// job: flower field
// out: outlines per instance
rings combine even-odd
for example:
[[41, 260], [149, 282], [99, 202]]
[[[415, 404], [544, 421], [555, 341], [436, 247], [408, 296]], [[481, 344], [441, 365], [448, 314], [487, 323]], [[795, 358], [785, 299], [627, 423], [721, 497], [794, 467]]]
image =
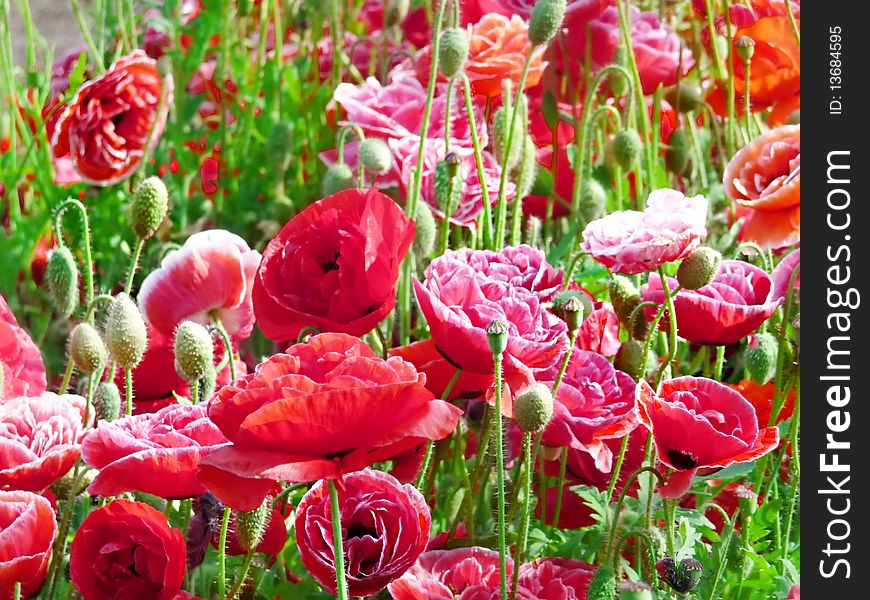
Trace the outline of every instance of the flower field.
[[[0, 563], [0, 598], [167, 600], [299, 599], [492, 600], [800, 599], [800, 3], [796, 0], [170, 0], [69, 2], [83, 45], [59, 49], [41, 35], [27, 0], [0, 0]], [[15, 57], [9, 16], [23, 20], [22, 59]]]

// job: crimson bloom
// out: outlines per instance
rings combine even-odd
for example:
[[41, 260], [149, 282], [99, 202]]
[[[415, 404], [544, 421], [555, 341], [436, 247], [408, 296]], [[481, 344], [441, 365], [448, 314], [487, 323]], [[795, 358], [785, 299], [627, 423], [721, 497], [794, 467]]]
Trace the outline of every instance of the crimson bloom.
[[459, 409], [434, 397], [424, 386], [425, 380], [410, 363], [396, 357], [385, 360], [376, 357], [368, 346], [356, 338], [343, 334], [319, 334], [305, 343], [291, 346], [285, 354], [276, 354], [257, 366], [254, 373], [238, 380], [218, 391], [209, 404], [209, 417], [233, 444], [211, 452], [201, 463], [198, 474], [200, 481], [225, 503], [239, 510], [251, 510], [259, 505], [277, 480], [300, 481], [339, 477], [418, 446], [429, 439], [441, 439], [453, 430], [461, 413]]
[[46, 377], [44, 364], [39, 350], [30, 337], [19, 325], [5, 299], [0, 295], [0, 377], [0, 402], [8, 398], [27, 395], [39, 395], [46, 390]]
[[[497, 591], [500, 583], [499, 566], [499, 555], [497, 551], [475, 546], [450, 550], [434, 550], [423, 553], [415, 564], [400, 578], [388, 586], [389, 592], [394, 600], [445, 600], [481, 598], [489, 599], [492, 591]], [[513, 561], [507, 556], [507, 572], [510, 579], [513, 569]]]
[[666, 263], [684, 258], [699, 245], [700, 239], [706, 235], [707, 200], [702, 195], [689, 198], [674, 190], [662, 189], [651, 193], [647, 202], [647, 207], [643, 212], [631, 210], [611, 213], [590, 223], [583, 232], [582, 250], [615, 273], [632, 275], [651, 271]]
[[206, 489], [195, 479], [195, 472], [200, 460], [215, 448], [228, 442], [207, 416], [207, 408], [204, 403], [192, 406], [175, 404], [162, 409], [155, 413], [126, 417], [110, 422], [102, 422], [83, 439], [82, 456], [85, 463], [100, 471], [87, 490], [91, 495], [116, 496], [125, 492], [138, 491], [169, 499], [186, 498], [202, 494]]
[[12, 599], [15, 582], [21, 583], [22, 597], [28, 597], [36, 592], [45, 578], [56, 531], [56, 516], [49, 501], [43, 497], [27, 491], [0, 491], [0, 597]]
[[692, 477], [699, 468], [724, 468], [734, 463], [752, 461], [775, 449], [778, 443], [778, 428], [760, 426], [755, 408], [738, 392], [725, 385], [710, 379], [685, 376], [663, 381], [657, 393], [642, 379], [637, 385], [637, 399], [641, 422], [653, 435], [659, 459], [666, 466], [675, 470], [668, 482], [667, 497], [681, 497], [689, 488]]
[[[390, 348], [389, 356], [397, 356], [413, 364], [418, 371], [426, 375], [426, 387], [436, 398], [441, 398], [450, 382], [457, 371], [457, 367], [453, 365], [440, 353], [431, 339], [426, 339], [403, 346]], [[447, 399], [453, 401], [463, 398], [476, 398], [482, 396], [493, 384], [493, 378], [491, 374], [481, 374], [462, 371], [453, 386]]]
[[[342, 529], [342, 542], [347, 558], [345, 569], [349, 594], [355, 597], [375, 594], [399, 577], [413, 565], [428, 543], [431, 523], [430, 511], [423, 496], [410, 484], [401, 485], [393, 476], [377, 471], [366, 470], [345, 475], [335, 482], [338, 492]], [[297, 508], [295, 525], [297, 542], [302, 563], [321, 584], [332, 593], [336, 593], [336, 575], [328, 483], [321, 480], [308, 491]]]
[[146, 322], [166, 336], [172, 336], [176, 327], [186, 319], [206, 324], [216, 317], [234, 340], [241, 340], [249, 337], [253, 327], [254, 317], [251, 295], [255, 274], [260, 261], [260, 253], [250, 248], [243, 238], [224, 230], [206, 230], [190, 236], [179, 250], [172, 252], [163, 259], [161, 267], [151, 272], [142, 283], [137, 299]]
[[294, 340], [305, 327], [313, 326], [323, 331], [333, 331], [360, 336], [372, 330], [395, 306], [395, 289], [399, 266], [414, 239], [415, 227], [393, 200], [374, 189], [366, 190], [349, 189], [327, 197], [308, 206], [289, 221], [267, 247], [256, 275], [253, 292], [254, 310], [258, 323], [266, 336], [277, 341]]
[[38, 492], [48, 487], [70, 470], [80, 454], [80, 442], [83, 432], [83, 419], [84, 399], [78, 396], [60, 395], [44, 391], [41, 396], [13, 398], [0, 406], [0, 487]]
[[[51, 144], [56, 158], [70, 156], [74, 167], [85, 182], [100, 186], [108, 186], [130, 177], [136, 170], [144, 154], [152, 149], [160, 139], [172, 101], [173, 81], [170, 74], [161, 80], [156, 61], [150, 58], [140, 49], [115, 61], [105, 73], [84, 83], [78, 90], [69, 104], [62, 108], [52, 135]], [[161, 106], [161, 95], [166, 96]]]
[[171, 528], [165, 516], [145, 503], [119, 499], [91, 512], [84, 520], [77, 531], [70, 550], [70, 575], [75, 588], [88, 600], [147, 598], [157, 600], [171, 600], [180, 590], [184, 577], [186, 554], [184, 538], [180, 530]]
[[[764, 270], [742, 261], [724, 260], [719, 271], [711, 283], [697, 290], [682, 290], [674, 297], [678, 334], [691, 342], [720, 345], [734, 343], [750, 334], [771, 316], [782, 301], [775, 296], [772, 279]], [[651, 273], [647, 284], [640, 289], [644, 301], [650, 301], [660, 304], [666, 300], [661, 281], [657, 274]], [[672, 291], [677, 285], [677, 281], [668, 277], [668, 286]], [[650, 309], [646, 314], [649, 319], [653, 315]]]

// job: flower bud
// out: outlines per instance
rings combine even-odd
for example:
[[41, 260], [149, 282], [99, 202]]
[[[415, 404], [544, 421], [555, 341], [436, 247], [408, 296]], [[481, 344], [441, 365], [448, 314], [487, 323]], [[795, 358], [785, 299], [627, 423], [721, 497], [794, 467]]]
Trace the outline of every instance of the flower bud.
[[550, 41], [561, 28], [565, 13], [567, 4], [566, 0], [537, 0], [532, 10], [529, 20], [528, 36], [533, 46], [543, 45]]
[[[589, 315], [594, 309], [592, 302], [587, 295], [580, 291], [576, 290], [567, 290], [559, 293], [553, 298], [552, 305], [552, 311], [556, 316], [565, 321], [571, 332], [579, 326], [585, 317]], [[572, 322], [576, 323], [572, 328]]]
[[615, 572], [612, 566], [608, 564], [601, 564], [595, 571], [589, 583], [587, 595], [587, 600], [613, 600], [616, 594], [616, 590], [617, 580]]
[[494, 113], [491, 131], [493, 153], [499, 163], [503, 168], [512, 169], [516, 166], [521, 157], [523, 149], [523, 130], [528, 117], [527, 106], [524, 95], [520, 95], [520, 102], [516, 108], [519, 112], [514, 122], [513, 134], [509, 151], [507, 153], [508, 127], [511, 114], [502, 106]]
[[653, 600], [651, 585], [641, 581], [629, 582], [625, 581], [619, 585], [619, 593], [618, 600]]
[[153, 236], [164, 219], [168, 209], [168, 191], [162, 180], [157, 177], [149, 177], [142, 181], [136, 189], [130, 207], [130, 212], [131, 227], [138, 238], [146, 240]]
[[711, 248], [702, 246], [695, 249], [687, 257], [682, 260], [677, 272], [677, 280], [682, 287], [689, 290], [697, 290], [711, 283], [721, 267], [722, 257], [719, 252]]
[[[621, 97], [628, 93], [630, 84], [628, 79], [625, 74], [616, 70], [607, 73], [607, 81], [613, 96], [617, 98]], [[626, 47], [621, 45], [616, 48], [612, 64], [626, 67], [628, 64]]]
[[631, 171], [636, 160], [640, 156], [643, 147], [643, 143], [638, 132], [634, 129], [624, 129], [615, 135], [613, 142], [613, 147], [614, 157], [622, 169], [627, 172]]
[[463, 70], [469, 53], [469, 45], [467, 33], [465, 30], [455, 27], [445, 28], [440, 37], [439, 54], [439, 70], [446, 78], [452, 78]]
[[555, 95], [552, 90], [548, 89], [543, 94], [540, 109], [548, 129], [552, 131], [557, 127], [560, 119], [559, 108]]
[[629, 320], [634, 310], [641, 303], [641, 294], [629, 278], [619, 275], [613, 275], [608, 285], [609, 296], [614, 309], [621, 322], [625, 325], [629, 325]]
[[671, 135], [665, 157], [665, 164], [668, 170], [672, 173], [679, 176], [685, 176], [689, 171], [691, 164], [691, 144], [688, 133], [683, 129], [677, 129]]
[[415, 256], [419, 259], [427, 257], [431, 252], [434, 247], [436, 236], [437, 228], [435, 220], [429, 205], [424, 201], [421, 200], [417, 202], [415, 221], [415, 235], [413, 243], [413, 249]]
[[118, 294], [108, 308], [104, 337], [106, 345], [111, 355], [120, 367], [125, 369], [137, 366], [143, 357], [147, 342], [147, 330], [139, 309], [126, 293]]
[[516, 192], [516, 198], [521, 199], [530, 194], [536, 179], [538, 167], [536, 156], [537, 152], [537, 147], [530, 135], [526, 134], [523, 141], [521, 159], [517, 168], [518, 173], [515, 178], [519, 187]]
[[99, 420], [112, 421], [119, 418], [121, 410], [121, 398], [119, 389], [113, 382], [101, 382], [98, 386], [94, 396], [93, 404], [95, 411], [95, 417]]
[[493, 354], [497, 356], [502, 355], [507, 348], [508, 336], [508, 328], [507, 324], [499, 320], [493, 320], [485, 329], [489, 346]]
[[321, 183], [321, 191], [324, 196], [329, 196], [354, 186], [354, 180], [353, 173], [349, 166], [343, 163], [336, 163], [328, 168]]
[[387, 0], [385, 4], [384, 17], [384, 23], [386, 27], [393, 27], [401, 23], [407, 17], [410, 7], [410, 0]]
[[614, 367], [619, 370], [624, 372], [637, 381], [644, 375], [644, 346], [636, 340], [630, 339], [622, 343], [614, 359]]
[[[446, 214], [448, 212], [453, 213], [458, 205], [462, 185], [460, 180], [455, 177], [459, 172], [460, 157], [457, 154], [450, 152], [444, 158], [436, 164], [434, 176], [434, 188], [437, 204], [440, 210]], [[452, 198], [450, 198], [450, 190], [452, 184]]]
[[749, 62], [754, 54], [755, 46], [755, 41], [751, 37], [745, 36], [740, 36], [735, 41], [735, 45], [738, 56], [744, 63]]
[[69, 352], [75, 366], [82, 373], [90, 375], [103, 368], [108, 360], [108, 354], [105, 344], [96, 329], [88, 323], [84, 322], [77, 325], [72, 331], [69, 337]]
[[241, 545], [246, 551], [259, 546], [271, 515], [270, 504], [268, 497], [259, 507], [251, 511], [244, 512], [240, 511], [236, 511], [236, 518], [237, 534]]
[[554, 408], [554, 401], [550, 388], [544, 384], [536, 383], [516, 397], [514, 406], [516, 421], [522, 430], [528, 432], [537, 432], [543, 430], [551, 420]]
[[581, 187], [579, 209], [584, 222], [588, 223], [598, 218], [604, 214], [606, 207], [606, 193], [602, 185], [594, 178], [585, 179]]
[[393, 158], [391, 151], [385, 142], [378, 138], [367, 138], [360, 143], [358, 151], [359, 160], [366, 169], [375, 174], [384, 174], [389, 170], [392, 164]]
[[655, 567], [661, 577], [671, 588], [680, 593], [684, 594], [689, 592], [695, 588], [700, 582], [701, 577], [703, 573], [703, 567], [700, 562], [692, 558], [684, 558], [678, 565], [673, 557], [666, 557], [656, 563]]
[[776, 338], [772, 334], [766, 333], [757, 335], [757, 347], [748, 349], [745, 360], [747, 373], [752, 380], [760, 384], [765, 384], [775, 377], [778, 351], [778, 343]]
[[50, 255], [46, 268], [46, 280], [49, 292], [53, 301], [55, 311], [62, 317], [69, 317], [75, 310], [78, 304], [79, 287], [78, 282], [78, 269], [74, 258], [70, 250], [65, 246], [58, 246]]
[[668, 91], [666, 98], [676, 111], [682, 113], [688, 113], [701, 107], [704, 102], [698, 89], [695, 87], [685, 82], [681, 82], [679, 86], [675, 86]]
[[183, 321], [176, 330], [174, 351], [175, 355], [175, 368], [180, 377], [189, 382], [196, 382], [205, 376], [213, 362], [214, 346], [212, 338], [208, 331], [201, 325], [192, 321]]
[[281, 175], [287, 170], [291, 156], [290, 148], [293, 129], [292, 123], [287, 121], [278, 121], [273, 125], [265, 145], [266, 157], [273, 169]]

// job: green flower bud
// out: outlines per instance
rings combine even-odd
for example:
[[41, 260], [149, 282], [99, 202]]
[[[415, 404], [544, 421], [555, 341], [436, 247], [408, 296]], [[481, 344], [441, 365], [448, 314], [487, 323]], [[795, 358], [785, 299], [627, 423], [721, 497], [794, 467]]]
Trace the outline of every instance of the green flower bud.
[[666, 98], [671, 105], [680, 113], [688, 113], [701, 107], [704, 102], [700, 92], [697, 88], [683, 81], [680, 85], [672, 88], [667, 93]]
[[[607, 73], [607, 82], [614, 97], [622, 97], [628, 93], [630, 84], [628, 79], [624, 73], [614, 70]], [[614, 54], [613, 64], [625, 67], [628, 65], [628, 56], [625, 46], [619, 45]]]
[[48, 289], [54, 304], [55, 311], [62, 317], [67, 318], [74, 312], [78, 304], [79, 289], [78, 280], [78, 269], [74, 258], [70, 250], [65, 246], [58, 246], [51, 254], [48, 260], [45, 277]]
[[508, 328], [507, 324], [499, 320], [493, 320], [485, 329], [488, 339], [488, 343], [493, 355], [499, 355], [503, 354], [507, 347], [508, 337]]
[[717, 251], [711, 248], [702, 246], [697, 248], [682, 260], [677, 272], [677, 280], [682, 287], [689, 290], [697, 290], [711, 283], [719, 271], [722, 261], [722, 255]]
[[558, 104], [555, 96], [552, 90], [547, 89], [544, 93], [542, 99], [541, 110], [543, 117], [548, 129], [552, 130], [556, 128], [560, 119]]
[[615, 159], [622, 169], [627, 172], [631, 171], [637, 158], [640, 156], [643, 148], [643, 143], [639, 134], [635, 129], [624, 129], [616, 134], [613, 140], [613, 150]]
[[669, 146], [666, 152], [665, 163], [668, 170], [674, 174], [679, 176], [683, 176], [687, 174], [691, 165], [691, 142], [688, 133], [683, 129], [677, 129], [671, 135], [669, 142]]
[[590, 178], [582, 182], [580, 196], [580, 214], [586, 223], [588, 223], [598, 218], [604, 214], [606, 207], [606, 193], [602, 185], [595, 178]]
[[147, 330], [141, 314], [137, 306], [127, 294], [122, 292], [118, 294], [109, 306], [106, 319], [104, 340], [111, 355], [120, 367], [125, 369], [137, 366], [143, 357], [147, 342]]
[[629, 278], [619, 275], [613, 275], [608, 285], [610, 300], [617, 315], [622, 323], [627, 326], [632, 313], [641, 301], [641, 294]]
[[518, 172], [515, 179], [522, 187], [517, 189], [516, 197], [521, 199], [528, 195], [534, 185], [537, 176], [538, 164], [536, 159], [537, 147], [530, 135], [526, 134], [523, 141], [521, 159], [516, 169]]
[[749, 62], [754, 54], [755, 46], [755, 41], [751, 37], [745, 36], [740, 36], [735, 41], [735, 45], [738, 56], [744, 63]]
[[614, 359], [614, 367], [619, 370], [623, 371], [637, 381], [644, 376], [644, 345], [635, 340], [631, 339], [622, 343]]
[[446, 78], [452, 78], [463, 70], [469, 53], [469, 45], [467, 33], [465, 30], [455, 27], [446, 28], [441, 34], [439, 49], [439, 70]]
[[204, 377], [208, 372], [209, 367], [213, 364], [214, 346], [210, 333], [201, 325], [192, 321], [183, 321], [176, 330], [174, 351], [175, 355], [175, 368], [180, 377], [189, 382], [195, 382]]
[[385, 4], [384, 17], [384, 23], [386, 27], [393, 27], [401, 23], [407, 17], [410, 7], [410, 0], [387, 0]]
[[120, 417], [121, 409], [121, 398], [119, 389], [113, 382], [101, 382], [98, 386], [94, 396], [94, 406], [96, 419], [101, 419], [107, 421], [113, 421]]
[[104, 343], [96, 329], [90, 324], [85, 322], [78, 325], [73, 329], [69, 337], [69, 348], [70, 356], [77, 369], [82, 373], [90, 375], [103, 368], [108, 360], [108, 352]]
[[747, 373], [752, 380], [760, 384], [765, 384], [775, 377], [778, 351], [778, 343], [776, 337], [768, 333], [764, 333], [757, 336], [757, 347], [746, 350], [746, 361], [745, 359]]
[[279, 173], [284, 173], [288, 168], [291, 156], [290, 150], [293, 127], [292, 123], [288, 121], [278, 121], [273, 125], [265, 145], [266, 157], [271, 167]]
[[524, 432], [537, 432], [543, 430], [551, 420], [554, 408], [554, 401], [550, 388], [544, 384], [536, 383], [516, 397], [514, 406], [517, 423]]
[[72, 469], [50, 486], [50, 488], [57, 498], [65, 498], [76, 497], [85, 491], [88, 486], [92, 483], [98, 473], [96, 469], [89, 469], [81, 475], [81, 480], [78, 487], [73, 492], [73, 487], [76, 477]]
[[435, 219], [429, 206], [425, 201], [421, 200], [417, 202], [415, 223], [416, 229], [413, 244], [413, 249], [415, 256], [419, 259], [427, 257], [431, 252], [434, 247], [437, 230]]
[[524, 95], [520, 95], [519, 112], [514, 123], [513, 135], [509, 152], [506, 152], [510, 114], [502, 106], [494, 113], [491, 130], [493, 153], [501, 166], [508, 169], [513, 169], [520, 160], [524, 145], [523, 141], [524, 128], [528, 118], [527, 105]]
[[561, 28], [566, 10], [566, 0], [537, 0], [530, 15], [528, 33], [529, 39], [533, 46], [543, 45], [550, 41]]
[[391, 151], [385, 142], [378, 138], [367, 138], [360, 143], [358, 152], [359, 160], [364, 167], [371, 172], [377, 174], [382, 174], [387, 172], [392, 164], [393, 158]]
[[[450, 152], [440, 161], [436, 165], [434, 177], [434, 188], [437, 204], [440, 210], [446, 214], [448, 210], [452, 213], [458, 205], [462, 184], [457, 177], [461, 160], [457, 154]], [[449, 198], [451, 182], [452, 184], [452, 198]]]
[[590, 580], [587, 595], [587, 600], [613, 600], [616, 594], [617, 579], [613, 567], [608, 564], [603, 564], [598, 567]]
[[354, 178], [353, 173], [349, 166], [343, 163], [336, 163], [328, 168], [321, 183], [321, 191], [324, 196], [329, 196], [346, 189], [354, 187]]
[[157, 177], [149, 177], [141, 182], [135, 192], [130, 207], [130, 213], [131, 227], [138, 238], [146, 240], [153, 236], [164, 219], [168, 209], [168, 191], [162, 180]]
[[270, 504], [268, 497], [259, 507], [251, 511], [236, 511], [236, 515], [237, 534], [242, 547], [246, 550], [259, 546], [271, 515]]
[[619, 585], [619, 600], [653, 600], [652, 589], [650, 585], [644, 582], [636, 581], [638, 582], [624, 582]]

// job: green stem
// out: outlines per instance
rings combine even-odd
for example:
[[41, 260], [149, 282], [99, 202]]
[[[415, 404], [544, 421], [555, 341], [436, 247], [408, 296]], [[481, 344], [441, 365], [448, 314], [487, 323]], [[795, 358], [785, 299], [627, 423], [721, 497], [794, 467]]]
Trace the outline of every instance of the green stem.
[[716, 351], [714, 367], [713, 378], [717, 381], [721, 381], [724, 360], [725, 346], [721, 345], [716, 346]]
[[200, 379], [195, 380], [191, 381], [190, 380], [189, 385], [191, 397], [191, 402], [195, 405], [199, 403]]
[[102, 56], [97, 49], [79, 4], [79, 0], [70, 0], [71, 8], [83, 38], [88, 47], [89, 53], [94, 62], [98, 74], [105, 71], [105, 67]]
[[644, 472], [648, 472], [655, 476], [660, 485], [664, 485], [664, 481], [660, 473], [652, 466], [645, 466], [637, 469], [628, 477], [625, 485], [619, 496], [614, 512], [610, 535], [611, 544], [609, 556], [613, 556], [615, 552], [616, 533], [618, 529], [619, 517], [628, 491], [635, 479]]
[[525, 555], [528, 537], [528, 532], [530, 521], [530, 509], [531, 499], [533, 463], [531, 453], [531, 432], [525, 432], [523, 438], [523, 455], [526, 466], [524, 473], [523, 484], [524, 495], [523, 502], [523, 510], [521, 518], [519, 538], [516, 547], [511, 589], [511, 600], [515, 599], [517, 595], [519, 567], [523, 562]]
[[229, 593], [226, 597], [226, 600], [233, 600], [239, 593], [245, 581], [248, 572], [257, 549], [256, 546], [252, 546], [246, 553], [241, 569]]
[[218, 558], [218, 598], [224, 598], [226, 595], [226, 545], [229, 521], [231, 512], [231, 508], [225, 505], [223, 513], [219, 537]]
[[675, 557], [674, 528], [675, 508], [673, 500], [665, 499], [664, 502], [664, 508], [666, 524], [666, 541], [668, 554]]
[[83, 223], [83, 247], [85, 266], [85, 270], [84, 274], [86, 291], [86, 306], [90, 306], [94, 298], [93, 265], [91, 250], [89, 223], [86, 209], [82, 203], [78, 200], [73, 198], [69, 198], [61, 204], [60, 204], [55, 213], [54, 221], [56, 238], [62, 243], [62, 222], [63, 216], [66, 210], [71, 207], [76, 209], [80, 212]]
[[566, 371], [572, 355], [579, 329], [571, 331], [569, 338], [569, 347], [565, 354], [555, 381], [553, 385], [552, 392], [553, 398], [555, 399], [559, 387]]
[[615, 466], [613, 468], [607, 491], [607, 496], [608, 502], [611, 500], [613, 492], [616, 486], [623, 463], [630, 437], [630, 434], [626, 434], [623, 438]]
[[125, 388], [126, 416], [131, 416], [132, 414], [133, 393], [132, 368], [124, 368], [125, 382]]
[[344, 563], [343, 535], [338, 492], [334, 480], [330, 479], [329, 486], [333, 535], [334, 557], [336, 576], [337, 598], [340, 600], [348, 600], [348, 594]]
[[13, 600], [20, 600], [21, 596], [21, 582], [16, 581], [14, 585], [13, 598]]
[[229, 357], [229, 364], [231, 381], [235, 381], [237, 376], [235, 366], [235, 361], [231, 341], [229, 336], [221, 321], [218, 317], [213, 315], [213, 325], [215, 329], [219, 334], [224, 344], [227, 353]]
[[462, 72], [459, 76], [463, 86], [464, 100], [473, 146], [476, 166], [483, 199], [483, 208], [481, 232], [484, 248], [489, 248], [491, 244], [492, 229], [491, 202], [485, 172], [481, 148], [474, 116], [470, 82], [466, 74]]
[[728, 527], [727, 534], [723, 536], [721, 547], [719, 554], [719, 564], [715, 576], [712, 580], [712, 584], [710, 594], [708, 600], [714, 600], [717, 598], [716, 593], [718, 584], [724, 574], [728, 559], [728, 551], [739, 514], [739, 508], [735, 510], [732, 518], [729, 518], [727, 513], [716, 505], [712, 505], [718, 507]]
[[71, 378], [73, 372], [74, 364], [72, 358], [70, 357], [67, 362], [67, 365], [63, 377], [61, 384], [58, 390], [58, 394], [61, 395], [65, 394], [68, 388]]
[[553, 519], [553, 525], [558, 528], [559, 519], [562, 511], [563, 487], [567, 470], [567, 457], [568, 455], [567, 448], [561, 448], [559, 477], [556, 485], [557, 497]]
[[439, 242], [438, 247], [439, 251], [439, 255], [443, 254], [447, 250], [450, 227], [450, 220], [453, 210], [453, 202], [454, 198], [456, 177], [449, 177], [447, 185], [447, 199], [444, 208], [444, 216], [441, 229], [439, 233]]
[[137, 239], [136, 245], [128, 272], [124, 291], [128, 296], [131, 293], [134, 276], [137, 268], [143, 246], [144, 246], [144, 240], [140, 238], [141, 239]]
[[751, 59], [743, 61], [744, 69], [744, 111], [746, 136], [749, 141], [753, 138], [751, 101]]
[[500, 583], [501, 598], [507, 598], [506, 540], [505, 507], [504, 440], [502, 417], [502, 353], [493, 355], [494, 367], [495, 403], [493, 418], [495, 423], [497, 481], [497, 519]]
[[668, 345], [668, 354], [665, 360], [660, 367], [656, 377], [655, 388], [657, 389], [663, 379], [668, 367], [670, 366], [676, 355], [677, 351], [677, 323], [676, 312], [674, 307], [673, 296], [676, 292], [671, 293], [663, 267], [659, 266], [658, 271], [665, 297], [669, 320]]

